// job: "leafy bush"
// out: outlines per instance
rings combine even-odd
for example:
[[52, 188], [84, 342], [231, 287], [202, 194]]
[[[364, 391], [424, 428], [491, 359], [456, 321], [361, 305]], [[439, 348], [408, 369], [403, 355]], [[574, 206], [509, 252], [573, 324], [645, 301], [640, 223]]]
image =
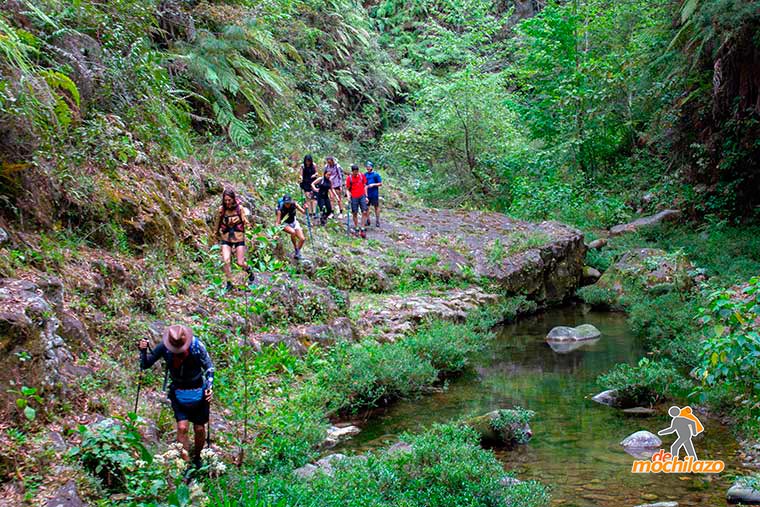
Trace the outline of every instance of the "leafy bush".
[[[309, 479], [299, 480], [289, 474], [242, 479], [247, 484], [255, 484], [256, 492], [247, 494], [243, 507], [262, 507], [272, 505], [294, 505], [321, 507], [354, 507], [365, 506], [388, 507], [400, 505], [411, 507], [445, 507], [461, 505], [489, 507], [497, 505], [509, 505], [515, 507], [537, 507], [548, 503], [549, 497], [544, 487], [532, 480], [515, 486], [501, 486], [498, 481], [505, 475], [502, 465], [493, 454], [479, 447], [477, 434], [468, 428], [453, 425], [436, 426], [421, 435], [403, 435], [401, 439], [412, 447], [407, 451], [370, 453], [365, 457], [350, 457], [333, 463], [333, 476], [318, 473]], [[222, 482], [214, 486], [210, 493], [212, 507], [234, 505], [230, 491], [241, 489]]]
[[643, 338], [647, 347], [670, 357], [680, 368], [692, 368], [698, 360], [699, 342], [695, 317], [698, 313], [698, 302], [696, 298], [683, 299], [681, 295], [674, 293], [668, 293], [661, 296], [633, 298], [629, 308], [628, 322], [633, 332]]
[[406, 347], [400, 344], [381, 344], [373, 342], [366, 342], [359, 344], [337, 346], [331, 353], [331, 359], [322, 371], [318, 372], [316, 381], [328, 396], [324, 403], [329, 414], [340, 410], [374, 406], [380, 403], [386, 403], [392, 400], [417, 394], [424, 388], [437, 380], [437, 372], [429, 361], [421, 360]]
[[518, 444], [524, 444], [528, 442], [531, 436], [527, 431], [528, 425], [535, 415], [534, 411], [529, 410], [517, 406], [511, 409], [505, 409], [499, 410], [496, 418], [491, 421], [491, 426], [498, 432], [509, 435], [509, 438]]
[[411, 336], [403, 340], [402, 345], [416, 356], [424, 361], [429, 361], [436, 370], [443, 373], [457, 372], [463, 370], [468, 363], [469, 356], [483, 349], [488, 338], [476, 332], [468, 326], [451, 324], [438, 321], [424, 327]]
[[620, 395], [620, 400], [623, 404], [638, 405], [650, 405], [666, 399], [676, 399], [687, 395], [692, 384], [678, 372], [670, 361], [666, 359], [654, 361], [643, 357], [635, 367], [628, 364], [619, 364], [607, 373], [600, 376], [597, 382], [606, 389], [617, 389]]
[[716, 291], [708, 297], [709, 304], [702, 312], [700, 319], [704, 338], [698, 366], [693, 373], [703, 381], [703, 389], [715, 388], [719, 386], [735, 396], [735, 401], [745, 408], [756, 424], [760, 422], [760, 412], [757, 408], [760, 401], [760, 335], [757, 324], [760, 313], [760, 277], [754, 277], [740, 289]]
[[90, 474], [100, 479], [108, 490], [119, 491], [125, 489], [128, 474], [135, 466], [136, 460], [141, 459], [145, 461], [151, 459], [150, 454], [143, 445], [136, 424], [136, 416], [119, 422], [112, 419], [107, 419], [88, 427], [80, 424], [78, 431], [81, 437], [80, 445], [71, 449], [69, 455], [76, 458]]
[[590, 285], [585, 287], [580, 288], [576, 293], [584, 302], [596, 308], [611, 309], [622, 309], [618, 301], [620, 298], [618, 294], [615, 290], [608, 288], [598, 287], [595, 285]]

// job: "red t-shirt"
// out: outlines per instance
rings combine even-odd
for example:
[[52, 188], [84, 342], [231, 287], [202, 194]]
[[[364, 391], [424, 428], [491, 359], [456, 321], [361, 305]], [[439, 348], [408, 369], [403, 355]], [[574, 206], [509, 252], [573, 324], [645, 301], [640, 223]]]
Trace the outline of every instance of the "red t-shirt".
[[359, 174], [355, 176], [352, 174], [348, 176], [346, 185], [350, 192], [352, 198], [359, 198], [367, 194], [365, 189], [367, 184], [366, 176], [363, 174]]

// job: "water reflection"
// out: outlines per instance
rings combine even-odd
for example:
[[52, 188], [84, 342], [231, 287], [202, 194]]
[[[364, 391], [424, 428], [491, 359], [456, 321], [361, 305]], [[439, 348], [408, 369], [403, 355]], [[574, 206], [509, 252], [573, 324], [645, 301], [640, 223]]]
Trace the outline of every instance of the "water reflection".
[[[385, 445], [404, 431], [420, 431], [435, 422], [445, 422], [517, 405], [534, 410], [537, 414], [532, 425], [534, 436], [531, 444], [510, 452], [497, 451], [497, 456], [522, 479], [537, 479], [552, 485], [555, 505], [569, 506], [630, 506], [654, 501], [677, 500], [682, 505], [724, 505], [729, 473], [736, 472], [736, 441], [717, 421], [703, 419], [707, 430], [694, 441], [699, 453], [707, 459], [724, 459], [728, 464], [722, 476], [692, 476], [634, 475], [630, 473], [632, 459], [618, 443], [629, 434], [644, 429], [654, 433], [668, 425], [669, 419], [665, 413], [650, 418], [628, 417], [619, 411], [591, 402], [589, 397], [600, 390], [595, 381], [597, 376], [619, 362], [635, 363], [644, 354], [641, 345], [631, 334], [622, 314], [590, 312], [580, 306], [553, 310], [502, 329], [497, 339], [476, 361], [473, 370], [450, 383], [448, 390], [415, 400], [395, 404], [359, 423], [363, 432], [341, 449], [360, 451]], [[556, 351], [544, 340], [548, 330], [557, 325], [576, 326], [583, 323], [591, 323], [601, 331], [602, 337], [573, 350]], [[667, 439], [663, 444], [666, 448], [673, 442]]]

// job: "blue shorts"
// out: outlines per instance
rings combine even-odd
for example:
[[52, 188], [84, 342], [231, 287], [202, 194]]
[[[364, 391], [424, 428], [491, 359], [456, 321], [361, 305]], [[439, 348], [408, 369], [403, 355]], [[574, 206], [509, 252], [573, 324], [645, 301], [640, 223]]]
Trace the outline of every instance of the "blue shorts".
[[177, 422], [186, 420], [194, 424], [201, 425], [208, 423], [210, 411], [209, 403], [204, 399], [195, 406], [186, 406], [179, 403], [174, 395], [174, 391], [171, 389], [169, 396], [175, 419]]
[[362, 196], [359, 198], [351, 198], [351, 209], [352, 213], [357, 213], [360, 207], [362, 212], [368, 211], [368, 205], [366, 196]]
[[377, 196], [368, 196], [368, 201], [370, 206], [377, 207], [379, 206], [379, 195], [375, 195]]

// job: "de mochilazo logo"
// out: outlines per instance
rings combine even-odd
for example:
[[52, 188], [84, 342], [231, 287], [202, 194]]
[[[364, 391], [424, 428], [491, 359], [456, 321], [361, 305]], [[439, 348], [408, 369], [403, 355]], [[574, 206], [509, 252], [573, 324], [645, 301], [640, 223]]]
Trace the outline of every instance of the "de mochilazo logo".
[[[722, 460], [699, 460], [691, 439], [704, 431], [704, 426], [694, 414], [689, 406], [681, 408], [673, 405], [668, 412], [672, 419], [669, 427], [658, 432], [658, 435], [667, 435], [675, 433], [677, 438], [670, 448], [670, 452], [666, 452], [662, 449], [653, 455], [650, 460], [637, 460], [633, 462], [631, 473], [721, 473], [726, 466]], [[683, 448], [685, 456], [683, 460], [679, 456]]]

